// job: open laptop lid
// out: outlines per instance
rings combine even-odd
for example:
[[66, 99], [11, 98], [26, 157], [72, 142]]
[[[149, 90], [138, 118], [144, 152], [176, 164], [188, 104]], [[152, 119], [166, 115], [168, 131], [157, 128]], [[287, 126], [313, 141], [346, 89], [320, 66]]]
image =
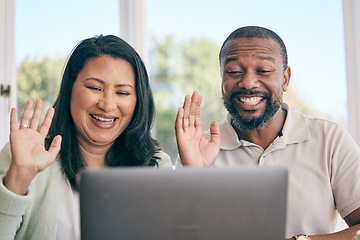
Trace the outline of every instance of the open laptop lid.
[[80, 199], [81, 225], [82, 240], [101, 239], [157, 239], [193, 239], [206, 240], [245, 239], [249, 240], [270, 239], [278, 240], [285, 238], [286, 205], [287, 191], [287, 169], [283, 167], [254, 167], [212, 168], [184, 168], [179, 170], [144, 168], [110, 168], [99, 170], [91, 170], [83, 172], [81, 176]]

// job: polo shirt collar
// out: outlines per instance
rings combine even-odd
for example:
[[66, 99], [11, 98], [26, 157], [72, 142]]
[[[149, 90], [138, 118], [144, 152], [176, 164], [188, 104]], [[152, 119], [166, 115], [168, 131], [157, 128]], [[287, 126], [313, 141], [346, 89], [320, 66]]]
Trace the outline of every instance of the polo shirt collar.
[[[308, 127], [303, 114], [299, 112], [290, 110], [289, 105], [283, 102], [281, 106], [283, 110], [287, 111], [287, 116], [282, 130], [283, 136], [280, 137], [280, 140], [287, 144], [299, 143], [305, 141], [309, 138], [309, 132]], [[221, 139], [220, 144], [220, 148], [224, 150], [232, 150], [244, 145], [246, 141], [240, 141], [235, 130], [234, 129], [231, 124], [231, 116], [228, 112], [226, 118], [220, 124]]]
[[297, 111], [291, 110], [290, 109], [288, 105], [289, 104], [283, 103], [281, 108], [287, 111], [287, 115], [283, 128], [282, 133], [283, 131], [284, 142], [287, 144], [291, 144], [303, 142], [309, 139], [310, 133], [309, 135], [309, 130], [306, 119], [305, 120], [305, 115]]

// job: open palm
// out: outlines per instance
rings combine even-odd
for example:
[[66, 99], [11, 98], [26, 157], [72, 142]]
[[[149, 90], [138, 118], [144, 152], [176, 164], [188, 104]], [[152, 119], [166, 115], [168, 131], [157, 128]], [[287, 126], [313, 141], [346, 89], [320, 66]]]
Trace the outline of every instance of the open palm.
[[220, 148], [220, 134], [219, 127], [217, 122], [212, 122], [210, 128], [211, 138], [210, 142], [204, 135], [200, 117], [200, 109], [202, 98], [195, 90], [191, 98], [188, 94], [185, 98], [183, 107], [179, 108], [175, 124], [176, 136], [180, 158], [183, 164], [189, 166], [209, 166], [214, 163], [218, 155]]
[[[6, 187], [11, 190], [15, 190], [22, 186], [22, 188], [28, 187], [34, 176], [45, 169], [55, 161], [56, 156], [60, 150], [61, 140], [60, 136], [55, 137], [48, 151], [45, 148], [44, 142], [50, 126], [54, 112], [54, 108], [49, 108], [43, 122], [38, 130], [40, 119], [42, 104], [42, 100], [37, 100], [32, 118], [30, 119], [33, 104], [30, 100], [26, 103], [19, 127], [16, 117], [17, 112], [15, 108], [12, 109], [10, 115], [10, 140], [12, 159], [9, 169], [6, 176]], [[28, 189], [22, 189], [23, 191]]]

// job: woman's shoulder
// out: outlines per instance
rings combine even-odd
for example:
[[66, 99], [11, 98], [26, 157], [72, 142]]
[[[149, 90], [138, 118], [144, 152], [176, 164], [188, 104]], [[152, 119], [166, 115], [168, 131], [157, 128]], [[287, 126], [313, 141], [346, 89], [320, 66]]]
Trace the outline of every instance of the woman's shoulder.
[[174, 168], [173, 166], [170, 158], [169, 155], [164, 152], [160, 150], [158, 151], [157, 151], [154, 157], [155, 157], [159, 168]]
[[5, 173], [9, 167], [11, 162], [11, 156], [10, 143], [6, 143], [1, 150], [0, 155], [0, 174]]

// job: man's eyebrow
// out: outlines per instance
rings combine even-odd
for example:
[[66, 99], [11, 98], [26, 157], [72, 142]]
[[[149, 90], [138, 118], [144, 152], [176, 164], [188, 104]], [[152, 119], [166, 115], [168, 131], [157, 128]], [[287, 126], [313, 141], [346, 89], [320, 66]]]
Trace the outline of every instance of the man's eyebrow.
[[232, 61], [237, 61], [238, 59], [238, 57], [236, 56], [228, 56], [230, 57], [226, 57], [224, 65], [225, 63], [225, 65]]
[[275, 65], [275, 59], [273, 57], [269, 56], [258, 56], [259, 59], [263, 60], [267, 60], [273, 62]]
[[[236, 56], [228, 56], [230, 57], [226, 57], [224, 64], [225, 65], [232, 61], [237, 61], [239, 58]], [[271, 63], [275, 63], [275, 59], [273, 57], [269, 56], [258, 56], [259, 59], [263, 60], [267, 60], [273, 62]]]

